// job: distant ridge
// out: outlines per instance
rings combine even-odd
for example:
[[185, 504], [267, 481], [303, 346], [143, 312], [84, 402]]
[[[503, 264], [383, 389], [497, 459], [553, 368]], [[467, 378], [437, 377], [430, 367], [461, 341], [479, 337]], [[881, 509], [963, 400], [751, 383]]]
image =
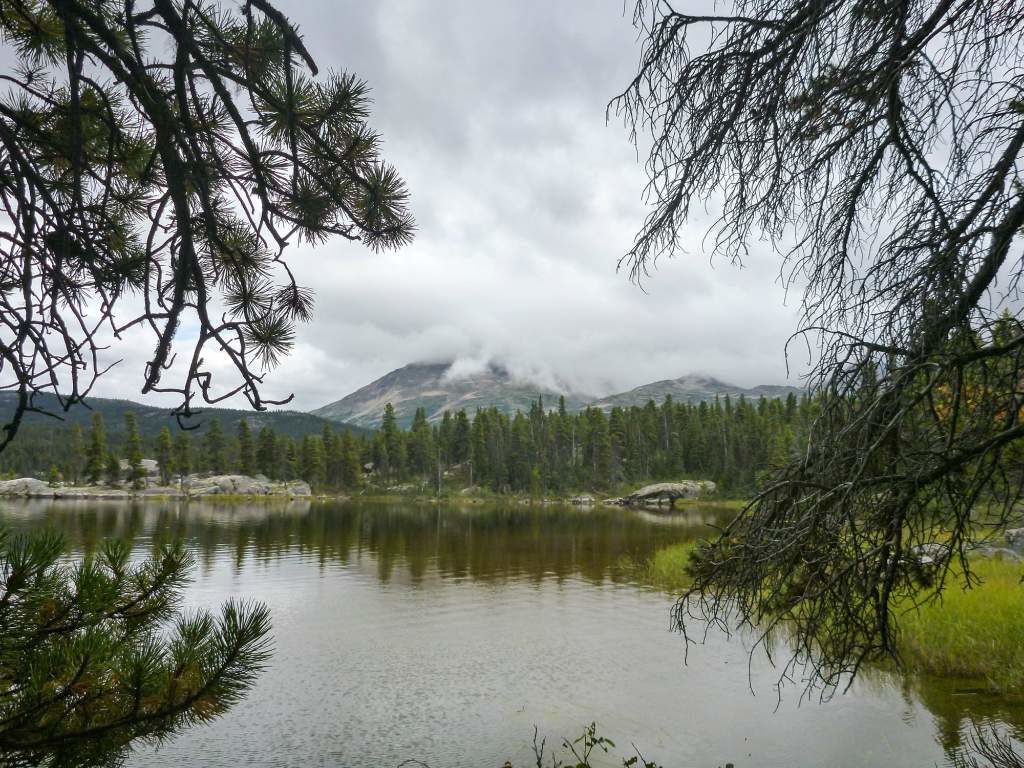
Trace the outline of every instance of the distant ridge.
[[[30, 428], [61, 428], [76, 423], [84, 426], [91, 423], [93, 412], [102, 413], [107, 431], [115, 434], [123, 428], [125, 412], [133, 412], [137, 415], [140, 432], [144, 435], [154, 435], [167, 425], [173, 432], [178, 430], [177, 419], [170, 415], [168, 409], [121, 399], [87, 397], [89, 408], [78, 404], [64, 414], [56, 396], [42, 393], [35, 398], [36, 404], [62, 417], [63, 421], [37, 413], [27, 413], [22, 424]], [[247, 420], [251, 429], [257, 431], [264, 426], [270, 426], [278, 435], [294, 437], [321, 433], [326, 419], [301, 411], [276, 410], [260, 411], [220, 408], [198, 408], [200, 414], [187, 422], [190, 426], [196, 424], [200, 434], [214, 418], [218, 418], [225, 434], [233, 435], [241, 419]], [[18, 396], [11, 392], [0, 392], [0, 424], [8, 422], [15, 411]], [[339, 432], [347, 427], [355, 433], [366, 431], [353, 425], [331, 423], [332, 429]]]
[[659, 404], [669, 395], [676, 402], [697, 403], [703, 401], [712, 401], [717, 397], [729, 396], [735, 398], [742, 395], [750, 399], [767, 398], [785, 398], [791, 393], [797, 396], [803, 395], [804, 389], [782, 385], [760, 385], [749, 388], [745, 388], [721, 381], [713, 377], [699, 374], [691, 374], [676, 379], [664, 380], [643, 385], [628, 391], [608, 396], [592, 403], [593, 407], [610, 410], [614, 407], [642, 406], [652, 400]]
[[586, 399], [566, 391], [559, 391], [517, 379], [505, 367], [493, 363], [476, 372], [448, 377], [452, 363], [414, 363], [392, 371], [382, 377], [338, 400], [311, 412], [317, 416], [351, 423], [368, 428], [378, 428], [385, 406], [389, 402], [394, 406], [399, 425], [406, 427], [411, 423], [417, 408], [424, 408], [430, 421], [440, 420], [445, 410], [455, 411], [464, 409], [471, 413], [477, 408], [497, 407], [502, 412], [511, 414], [518, 410], [526, 411], [538, 397], [544, 398], [546, 406], [555, 406], [559, 396], [565, 396], [567, 409], [576, 410], [584, 407]]

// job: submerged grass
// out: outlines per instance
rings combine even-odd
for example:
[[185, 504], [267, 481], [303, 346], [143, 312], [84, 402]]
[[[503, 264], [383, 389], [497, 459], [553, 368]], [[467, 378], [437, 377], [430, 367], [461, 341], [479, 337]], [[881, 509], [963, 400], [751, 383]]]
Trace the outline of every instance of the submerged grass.
[[690, 541], [667, 547], [657, 551], [640, 569], [640, 574], [645, 583], [649, 584], [659, 589], [671, 592], [680, 591], [688, 587], [690, 583], [690, 579], [686, 572], [686, 566], [692, 553], [697, 546], [697, 542]]
[[[1017, 561], [999, 558], [979, 558], [971, 563], [972, 570], [981, 581], [966, 589], [962, 580], [952, 579], [939, 598], [918, 607], [897, 608], [899, 619], [898, 645], [902, 661], [908, 671], [944, 677], [984, 680], [989, 688], [1013, 697], [1024, 696], [1024, 583], [1024, 565]], [[647, 561], [634, 567], [631, 574], [634, 579], [667, 592], [682, 592], [691, 584], [685, 567], [698, 542], [685, 542], [659, 550]]]

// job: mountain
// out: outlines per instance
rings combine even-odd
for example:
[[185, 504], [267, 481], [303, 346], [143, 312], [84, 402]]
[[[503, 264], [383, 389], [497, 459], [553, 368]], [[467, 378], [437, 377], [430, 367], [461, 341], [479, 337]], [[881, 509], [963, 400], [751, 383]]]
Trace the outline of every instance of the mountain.
[[724, 382], [709, 376], [691, 374], [680, 378], [649, 383], [622, 393], [611, 395], [591, 404], [607, 411], [616, 406], [626, 407], [645, 405], [650, 399], [660, 404], [669, 394], [674, 401], [696, 403], [702, 401], [712, 401], [717, 397], [729, 396], [735, 399], [741, 395], [751, 399], [757, 399], [763, 396], [769, 398], [784, 398], [791, 393], [800, 396], [804, 390], [794, 387], [779, 385], [761, 385], [750, 388], [744, 388]]
[[[67, 426], [77, 423], [84, 427], [91, 423], [93, 412], [102, 414], [107, 431], [115, 435], [123, 429], [125, 412], [133, 412], [137, 415], [140, 433], [155, 436], [164, 425], [177, 432], [177, 421], [166, 409], [125, 400], [91, 397], [87, 398], [88, 408], [78, 404], [66, 413], [62, 413], [55, 395], [42, 394], [36, 397], [36, 404], [62, 416], [63, 422], [41, 414], [27, 413], [22, 425], [29, 429]], [[240, 421], [246, 418], [251, 429], [258, 432], [263, 426], [269, 426], [280, 435], [294, 438], [310, 434], [320, 434], [326, 419], [312, 414], [289, 410], [256, 411], [220, 408], [202, 408], [199, 415], [188, 421], [189, 426], [196, 424], [200, 433], [214, 418], [218, 418], [225, 435], [234, 435]], [[17, 397], [13, 392], [0, 392], [0, 425], [7, 423], [14, 413]], [[332, 430], [341, 431], [347, 428], [356, 433], [367, 432], [357, 426], [331, 422]]]
[[470, 415], [478, 408], [496, 407], [507, 414], [518, 410], [527, 411], [538, 396], [543, 397], [547, 406], [555, 406], [560, 395], [566, 397], [566, 407], [574, 411], [585, 406], [586, 399], [566, 391], [561, 392], [516, 378], [500, 365], [490, 364], [481, 371], [463, 375], [451, 372], [452, 363], [423, 364], [418, 362], [393, 371], [339, 400], [312, 411], [315, 415], [334, 420], [344, 421], [368, 428], [379, 427], [386, 403], [393, 403], [399, 426], [408, 427], [412, 422], [416, 409], [422, 407], [431, 421], [439, 420], [445, 411], [465, 409]]

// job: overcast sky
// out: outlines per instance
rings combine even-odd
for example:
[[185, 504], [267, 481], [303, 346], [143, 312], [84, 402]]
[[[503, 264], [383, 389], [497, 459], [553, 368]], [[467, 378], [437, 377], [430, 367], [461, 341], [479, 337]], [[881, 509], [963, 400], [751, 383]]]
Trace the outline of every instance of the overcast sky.
[[[621, 0], [414, 1], [278, 0], [277, 5], [298, 24], [322, 70], [350, 70], [367, 80], [374, 91], [373, 126], [383, 134], [386, 159], [398, 167], [409, 185], [418, 229], [415, 243], [397, 252], [377, 256], [356, 244], [334, 241], [317, 248], [295, 247], [289, 260], [300, 282], [317, 290], [316, 320], [299, 329], [294, 355], [268, 378], [268, 394], [295, 394], [298, 409], [319, 407], [408, 362], [459, 358], [465, 366], [495, 358], [519, 373], [547, 382], [558, 379], [580, 391], [601, 394], [693, 372], [707, 373], [743, 385], [787, 382], [784, 343], [794, 328], [798, 296], [787, 297], [776, 279], [779, 261], [761, 246], [742, 271], [726, 263], [710, 263], [701, 243], [709, 218], [693, 221], [687, 254], [663, 263], [641, 290], [615, 267], [642, 222], [645, 175], [621, 122], [605, 123], [605, 103], [629, 82], [640, 47]], [[94, 394], [138, 397], [145, 347], [116, 350], [126, 359], [98, 387]]]

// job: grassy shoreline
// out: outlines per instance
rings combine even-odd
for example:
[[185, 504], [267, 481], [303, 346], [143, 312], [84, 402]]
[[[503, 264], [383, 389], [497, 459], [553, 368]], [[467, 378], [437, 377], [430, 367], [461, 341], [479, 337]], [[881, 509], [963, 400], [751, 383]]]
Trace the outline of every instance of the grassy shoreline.
[[[990, 690], [1015, 699], [1024, 698], [1024, 563], [997, 556], [972, 560], [971, 569], [981, 581], [966, 589], [962, 579], [954, 575], [939, 598], [918, 606], [896, 607], [899, 623], [898, 647], [904, 672], [983, 682]], [[686, 542], [659, 550], [646, 562], [627, 566], [632, 578], [666, 593], [682, 593], [690, 584], [685, 568], [697, 542]]]

